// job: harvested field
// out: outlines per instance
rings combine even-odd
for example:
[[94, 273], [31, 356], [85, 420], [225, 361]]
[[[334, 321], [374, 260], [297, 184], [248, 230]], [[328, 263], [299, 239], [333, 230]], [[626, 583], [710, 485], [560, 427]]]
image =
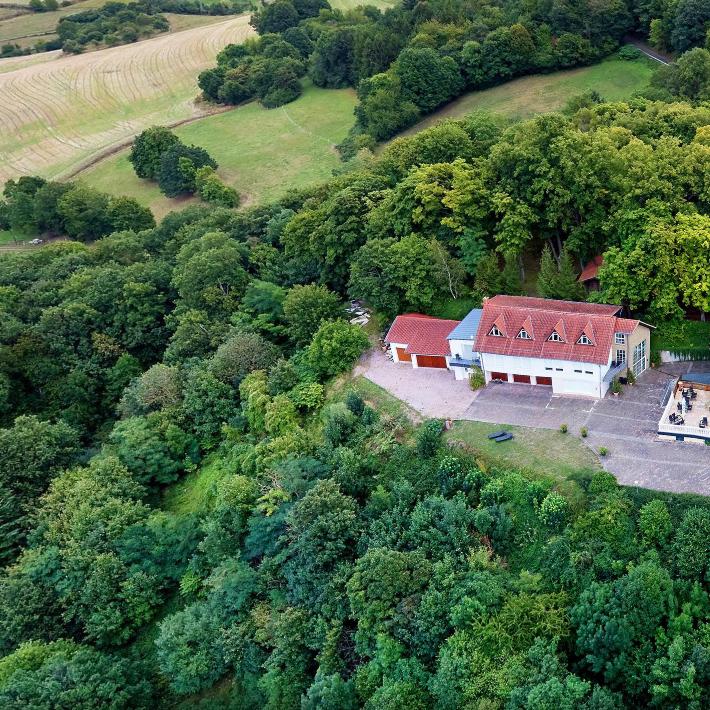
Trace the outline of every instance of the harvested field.
[[[217, 52], [227, 44], [242, 41], [253, 32], [245, 15], [189, 30], [159, 36], [145, 41], [77, 56], [64, 57], [58, 52], [46, 53], [44, 62], [33, 63], [25, 57], [0, 61], [0, 123], [5, 129], [0, 137], [0, 183], [23, 174], [37, 174], [51, 178], [63, 177], [113, 146], [120, 146], [146, 127], [156, 124], [169, 124], [208, 113], [210, 109], [195, 104], [197, 73], [214, 63]], [[3, 72], [5, 65], [13, 68]]]

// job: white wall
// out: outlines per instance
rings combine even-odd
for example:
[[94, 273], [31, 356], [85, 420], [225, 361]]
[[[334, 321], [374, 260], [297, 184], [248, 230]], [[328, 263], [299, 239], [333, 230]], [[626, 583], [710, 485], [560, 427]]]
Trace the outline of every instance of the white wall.
[[553, 392], [557, 394], [573, 394], [598, 398], [603, 397], [609, 387], [602, 382], [603, 375], [608, 369], [608, 365], [600, 365], [570, 361], [521, 357], [482, 353], [482, 362], [487, 382], [491, 380], [491, 372], [507, 373], [511, 383], [513, 374], [526, 375], [533, 377], [552, 377]]
[[[456, 357], [469, 360], [479, 358], [478, 353], [473, 351], [473, 340], [465, 340], [453, 339], [449, 341], [449, 346], [452, 357]], [[470, 373], [470, 368], [460, 367], [448, 367], [454, 374], [456, 380], [468, 380]], [[447, 357], [447, 366], [451, 358]]]

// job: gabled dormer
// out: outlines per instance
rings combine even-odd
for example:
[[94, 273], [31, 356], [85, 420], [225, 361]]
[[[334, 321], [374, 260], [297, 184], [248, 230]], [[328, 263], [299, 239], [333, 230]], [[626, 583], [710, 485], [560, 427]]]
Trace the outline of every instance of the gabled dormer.
[[590, 346], [595, 346], [595, 337], [594, 332], [591, 321], [588, 321], [578, 339], [576, 344]]
[[546, 340], [559, 343], [566, 343], [566, 332], [564, 322], [561, 318], [555, 326], [550, 334]]
[[503, 314], [500, 314], [495, 320], [490, 330], [489, 329], [488, 335], [496, 337], [507, 337], [507, 325]]
[[524, 321], [521, 328], [518, 333], [516, 338], [524, 340], [534, 340], [534, 334], [532, 320], [529, 315]]

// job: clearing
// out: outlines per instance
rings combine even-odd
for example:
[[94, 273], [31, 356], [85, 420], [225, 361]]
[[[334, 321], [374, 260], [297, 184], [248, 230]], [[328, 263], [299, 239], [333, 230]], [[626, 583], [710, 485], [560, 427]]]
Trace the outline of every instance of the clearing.
[[133, 44], [67, 57], [59, 51], [44, 53], [41, 60], [26, 57], [0, 60], [0, 123], [5, 129], [0, 139], [0, 183], [23, 174], [36, 174], [49, 178], [60, 178], [90, 162], [99, 154], [114, 146], [121, 146], [146, 127], [156, 124], [174, 124], [182, 120], [205, 115], [214, 109], [195, 104], [197, 73], [214, 63], [217, 52], [227, 44], [242, 41], [253, 33], [245, 15], [176, 33], [165, 34]]
[[[221, 177], [241, 194], [243, 206], [276, 198], [291, 188], [305, 187], [329, 179], [333, 169], [342, 164], [333, 146], [344, 139], [354, 120], [353, 111], [356, 101], [355, 92], [349, 89], [337, 90], [321, 89], [308, 85], [299, 99], [282, 107], [269, 110], [254, 102], [179, 127], [174, 131], [183, 141], [203, 147], [217, 160]], [[138, 178], [128, 160], [128, 149], [105, 159], [79, 174], [98, 189], [111, 193], [131, 196], [150, 207], [158, 217], [185, 205], [187, 200], [174, 200], [164, 197], [155, 184]]]
[[589, 90], [595, 90], [607, 101], [617, 101], [629, 98], [636, 92], [646, 87], [655, 67], [651, 61], [643, 58], [633, 61], [611, 58], [592, 66], [562, 71], [549, 74], [522, 77], [489, 89], [469, 93], [448, 104], [438, 111], [430, 115], [400, 135], [410, 135], [429, 127], [444, 119], [460, 119], [475, 111], [484, 110], [503, 114], [515, 119], [524, 119], [536, 114], [560, 110], [571, 97]]

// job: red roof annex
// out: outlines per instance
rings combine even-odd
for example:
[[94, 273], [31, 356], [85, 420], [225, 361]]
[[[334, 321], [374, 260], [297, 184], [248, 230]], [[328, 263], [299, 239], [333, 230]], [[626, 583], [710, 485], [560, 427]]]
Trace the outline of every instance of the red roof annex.
[[588, 262], [582, 271], [578, 279], [579, 282], [584, 283], [590, 280], [597, 278], [599, 269], [603, 264], [603, 255], [598, 255]]
[[[559, 301], [548, 299], [499, 295], [489, 299], [483, 304], [483, 311], [474, 349], [479, 352], [522, 357], [543, 358], [600, 364], [608, 364], [615, 332], [631, 333], [640, 321], [617, 317], [621, 307], [614, 305]], [[489, 335], [495, 324], [504, 336]], [[559, 335], [563, 342], [548, 340], [553, 331]], [[532, 339], [516, 337], [522, 328]], [[578, 343], [583, 334], [592, 344]], [[506, 332], [499, 326], [505, 322]]]
[[420, 314], [404, 314], [396, 317], [385, 338], [386, 343], [407, 344], [406, 352], [410, 354], [425, 355], [449, 355], [450, 351], [447, 337], [460, 321], [441, 319]]

